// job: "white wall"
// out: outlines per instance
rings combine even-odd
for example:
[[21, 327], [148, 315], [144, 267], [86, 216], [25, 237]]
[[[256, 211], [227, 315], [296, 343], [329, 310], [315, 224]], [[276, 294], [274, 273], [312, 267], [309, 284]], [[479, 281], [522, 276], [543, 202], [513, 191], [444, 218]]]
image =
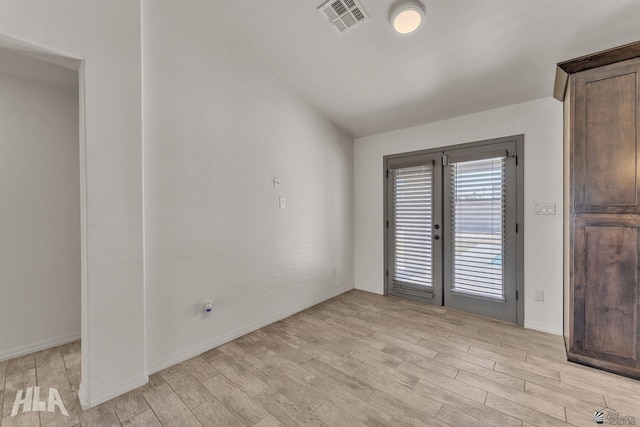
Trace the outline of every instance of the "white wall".
[[[1, 287], [0, 312], [0, 361], [80, 338], [80, 194], [78, 116], [78, 76], [77, 72], [6, 51], [0, 53], [0, 197], [2, 205], [0, 212], [0, 279]], [[25, 78], [33, 68], [45, 73], [42, 79]], [[54, 78], [43, 78], [56, 75], [67, 75], [60, 81]], [[63, 85], [68, 81], [74, 82], [76, 87]], [[5, 68], [9, 63], [12, 67], [10, 75]]]
[[87, 150], [81, 157], [81, 165], [86, 171], [86, 191], [81, 194], [81, 204], [85, 204], [86, 222], [82, 233], [86, 245], [82, 297], [82, 381], [79, 395], [84, 406], [95, 405], [145, 382], [143, 291], [142, 176], [141, 142], [142, 138], [141, 111], [141, 21], [140, 2], [128, 0], [62, 0], [53, 2], [48, 0], [2, 0], [0, 4], [0, 45], [7, 45], [7, 38], [15, 38], [84, 60], [82, 101], [84, 105], [84, 132], [81, 136], [81, 146]]
[[[383, 274], [383, 156], [391, 154], [444, 146], [524, 133], [525, 159], [524, 165], [525, 205], [524, 235], [525, 243], [525, 327], [562, 335], [563, 268], [562, 247], [563, 243], [562, 220], [563, 163], [562, 104], [550, 97], [543, 99], [482, 112], [435, 123], [357, 139], [355, 145], [355, 288], [382, 294], [384, 290]], [[534, 202], [556, 202], [556, 216], [537, 216], [533, 214]], [[534, 302], [534, 290], [544, 290], [545, 302]]]
[[[153, 372], [208, 349], [306, 307], [353, 288], [353, 141], [302, 101], [264, 67], [257, 55], [231, 43], [232, 33], [223, 33], [224, 24], [201, 19], [200, 15], [215, 16], [216, 2], [156, 0], [143, 3], [144, 53], [144, 158], [147, 333], [149, 372]], [[200, 318], [200, 301], [213, 299], [214, 315], [205, 319]], [[286, 197], [286, 209], [278, 209], [278, 197]], [[275, 190], [271, 181], [274, 176], [281, 178], [280, 188]]]

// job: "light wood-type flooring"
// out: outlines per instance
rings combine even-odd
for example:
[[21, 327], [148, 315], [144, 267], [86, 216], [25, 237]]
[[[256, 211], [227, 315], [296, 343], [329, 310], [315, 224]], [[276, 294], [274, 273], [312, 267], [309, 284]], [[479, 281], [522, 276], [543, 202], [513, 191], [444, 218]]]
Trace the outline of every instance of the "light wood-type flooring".
[[[604, 409], [605, 417], [635, 416], [640, 425], [640, 382], [565, 361], [562, 338], [451, 310], [392, 297], [383, 297], [359, 291], [351, 291], [151, 376], [149, 384], [88, 411], [81, 411], [76, 397], [79, 380], [79, 343], [75, 343], [0, 363], [0, 401], [2, 405], [2, 426], [254, 426], [488, 426], [595, 426], [593, 412]], [[49, 386], [58, 389], [69, 413], [28, 412], [10, 416], [17, 390], [38, 384], [44, 397]]]

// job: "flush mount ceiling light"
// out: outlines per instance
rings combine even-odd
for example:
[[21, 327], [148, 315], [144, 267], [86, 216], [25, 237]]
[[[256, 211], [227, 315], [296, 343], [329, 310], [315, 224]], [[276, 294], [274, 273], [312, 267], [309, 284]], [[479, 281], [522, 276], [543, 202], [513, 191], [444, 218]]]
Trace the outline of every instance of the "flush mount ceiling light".
[[392, 9], [390, 17], [390, 24], [395, 31], [400, 34], [411, 34], [420, 28], [424, 20], [426, 11], [422, 3], [415, 1], [407, 1], [397, 5]]

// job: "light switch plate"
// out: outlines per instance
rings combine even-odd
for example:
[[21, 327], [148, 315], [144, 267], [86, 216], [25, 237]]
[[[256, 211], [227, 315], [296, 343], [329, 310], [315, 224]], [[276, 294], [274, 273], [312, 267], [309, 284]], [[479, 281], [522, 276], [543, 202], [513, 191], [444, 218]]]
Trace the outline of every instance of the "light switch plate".
[[534, 211], [535, 215], [555, 215], [555, 207], [556, 207], [555, 203], [535, 203], [534, 207]]
[[280, 197], [279, 200], [279, 207], [280, 209], [284, 209], [286, 206], [286, 201], [284, 197]]

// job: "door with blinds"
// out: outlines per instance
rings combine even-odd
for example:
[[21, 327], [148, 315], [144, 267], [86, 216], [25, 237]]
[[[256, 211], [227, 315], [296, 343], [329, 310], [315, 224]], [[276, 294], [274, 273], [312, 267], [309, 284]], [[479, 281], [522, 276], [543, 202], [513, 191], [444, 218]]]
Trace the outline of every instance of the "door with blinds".
[[518, 169], [518, 137], [452, 147], [433, 153], [425, 152], [386, 159], [387, 181], [387, 294], [416, 299], [506, 321], [516, 322], [523, 316], [518, 316], [518, 283], [518, 206], [521, 202], [518, 197], [518, 181], [522, 176]]
[[440, 267], [442, 260], [442, 252], [439, 247], [439, 238], [437, 234], [441, 228], [442, 166], [440, 153], [433, 153], [388, 160], [388, 185], [387, 210], [390, 214], [387, 224], [388, 244], [387, 252], [391, 255], [386, 275], [389, 279], [388, 294], [442, 305], [442, 272]]
[[500, 143], [478, 147], [464, 148], [445, 152], [444, 183], [445, 236], [444, 240], [444, 287], [446, 306], [489, 317], [516, 322], [516, 279], [517, 257], [516, 232], [516, 143]]

